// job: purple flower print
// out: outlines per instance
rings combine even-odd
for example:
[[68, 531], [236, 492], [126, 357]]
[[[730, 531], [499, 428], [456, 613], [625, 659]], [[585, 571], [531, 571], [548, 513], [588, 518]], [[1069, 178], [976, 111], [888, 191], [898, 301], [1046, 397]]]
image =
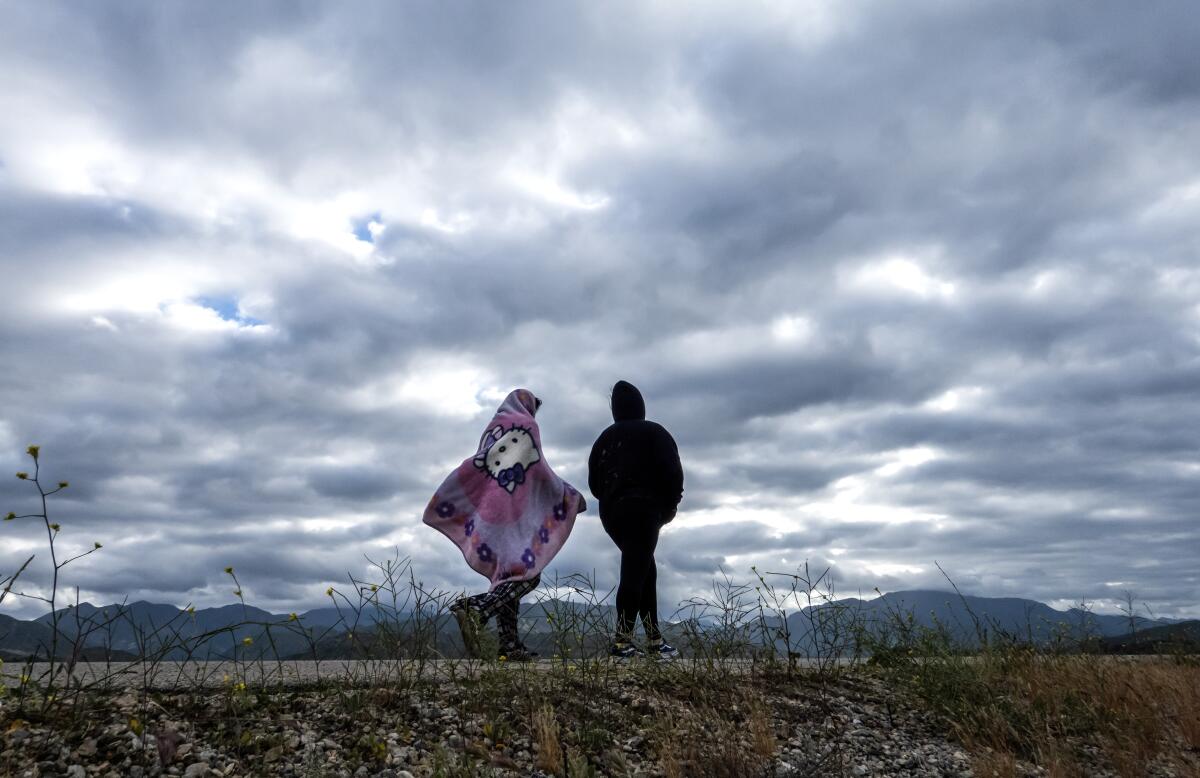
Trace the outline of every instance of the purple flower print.
[[479, 559], [484, 562], [489, 562], [494, 560], [494, 556], [493, 552], [487, 544], [483, 543], [478, 546], [476, 550]]
[[470, 537], [474, 531], [475, 525], [475, 519], [470, 519], [465, 523], [464, 528], [465, 536]]
[[561, 502], [554, 507], [553, 512], [554, 519], [557, 521], [564, 521], [566, 517], [566, 508]]
[[534, 566], [536, 559], [535, 555], [530, 548], [526, 548], [521, 558], [522, 562], [525, 564], [527, 569]]
[[437, 505], [436, 512], [441, 518], [448, 518], [453, 515], [455, 511], [455, 507], [452, 502], [444, 501]]
[[550, 531], [545, 527], [543, 527], [538, 530], [538, 536], [539, 540], [543, 543], [548, 543], [550, 536]]

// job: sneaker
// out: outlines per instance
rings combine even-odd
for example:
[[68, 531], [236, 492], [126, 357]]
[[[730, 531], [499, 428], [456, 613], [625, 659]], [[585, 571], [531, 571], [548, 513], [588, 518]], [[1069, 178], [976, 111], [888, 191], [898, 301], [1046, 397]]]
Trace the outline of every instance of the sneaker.
[[461, 633], [465, 649], [470, 658], [477, 658], [481, 657], [480, 637], [483, 627], [483, 622], [478, 609], [470, 605], [465, 598], [455, 602], [449, 609], [456, 619]]
[[526, 662], [535, 661], [539, 655], [538, 653], [530, 650], [523, 646], [519, 646], [507, 651], [501, 651], [498, 658], [502, 661], [509, 662]]
[[647, 647], [647, 653], [655, 658], [668, 660], [677, 658], [680, 655], [677, 649], [664, 641], [661, 640], [656, 643], [650, 643]]
[[610, 657], [616, 660], [623, 661], [638, 658], [642, 658], [646, 656], [644, 652], [636, 646], [631, 643], [614, 643], [610, 649]]

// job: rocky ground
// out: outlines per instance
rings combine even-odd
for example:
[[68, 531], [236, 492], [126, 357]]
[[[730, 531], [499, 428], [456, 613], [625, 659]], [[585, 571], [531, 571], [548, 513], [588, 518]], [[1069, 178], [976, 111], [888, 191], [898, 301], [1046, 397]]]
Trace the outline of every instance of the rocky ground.
[[[838, 677], [737, 675], [705, 677], [694, 672], [628, 672], [620, 675], [535, 673], [499, 666], [456, 681], [416, 682], [406, 687], [349, 688], [344, 684], [302, 689], [254, 689], [234, 680], [218, 691], [143, 694], [131, 689], [105, 692], [87, 700], [85, 715], [42, 719], [18, 712], [11, 694], [0, 711], [0, 774], [43, 778], [49, 776], [181, 776], [188, 778], [241, 775], [414, 777], [419, 776], [667, 776], [973, 776], [981, 763], [945, 737], [945, 727], [906, 702], [869, 674], [845, 673]], [[1039, 768], [1016, 762], [1005, 774], [1041, 775]]]

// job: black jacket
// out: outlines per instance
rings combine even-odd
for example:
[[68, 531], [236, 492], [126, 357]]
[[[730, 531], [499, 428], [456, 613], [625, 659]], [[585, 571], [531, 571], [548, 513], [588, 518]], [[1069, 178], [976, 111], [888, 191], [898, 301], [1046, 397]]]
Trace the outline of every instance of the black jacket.
[[589, 459], [589, 488], [598, 501], [602, 519], [608, 508], [629, 496], [649, 500], [659, 507], [665, 520], [672, 518], [683, 493], [683, 474], [676, 443], [667, 430], [655, 422], [646, 420], [644, 400], [635, 386], [621, 380], [613, 387], [612, 410], [614, 421], [595, 441]]

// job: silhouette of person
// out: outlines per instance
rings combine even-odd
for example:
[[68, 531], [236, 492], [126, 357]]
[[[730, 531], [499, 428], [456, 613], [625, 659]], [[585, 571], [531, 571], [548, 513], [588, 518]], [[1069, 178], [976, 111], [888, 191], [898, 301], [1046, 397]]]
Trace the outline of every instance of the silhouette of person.
[[[649, 654], [668, 658], [677, 655], [676, 649], [665, 642], [659, 630], [657, 607], [657, 569], [654, 555], [661, 528], [674, 518], [683, 493], [683, 473], [676, 442], [664, 427], [645, 418], [645, 404], [639, 389], [625, 381], [618, 381], [613, 388], [611, 398], [613, 423], [603, 431], [594, 444], [589, 458], [589, 488], [599, 502], [599, 511], [603, 527], [621, 552], [620, 580], [616, 600], [618, 615], [615, 638], [610, 650], [612, 656], [623, 660]], [[633, 633], [639, 616], [645, 630], [646, 652], [633, 644]]]

